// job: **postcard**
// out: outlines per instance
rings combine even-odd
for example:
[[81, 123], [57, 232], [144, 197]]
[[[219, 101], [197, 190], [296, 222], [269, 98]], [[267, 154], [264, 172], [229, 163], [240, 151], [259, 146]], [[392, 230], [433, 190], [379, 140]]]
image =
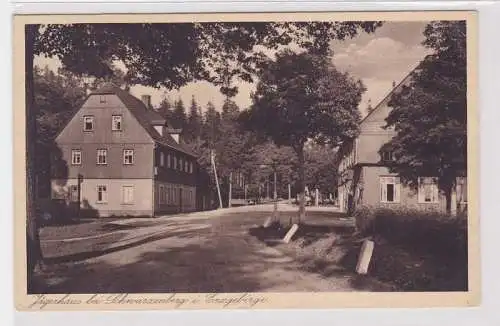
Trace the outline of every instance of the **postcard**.
[[265, 309], [275, 308], [419, 307], [474, 306], [480, 303], [478, 174], [477, 15], [472, 11], [418, 11], [412, 12], [346, 12], [296, 13], [39, 15], [14, 15], [14, 89], [15, 299], [17, 310]]

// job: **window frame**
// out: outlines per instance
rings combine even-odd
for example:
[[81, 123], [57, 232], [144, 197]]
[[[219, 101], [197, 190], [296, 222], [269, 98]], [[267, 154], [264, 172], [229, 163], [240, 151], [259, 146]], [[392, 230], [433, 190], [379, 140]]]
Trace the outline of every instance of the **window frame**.
[[[438, 178], [436, 177], [418, 177], [418, 188], [417, 192], [418, 202], [420, 204], [437, 204], [440, 202], [439, 193]], [[433, 183], [430, 183], [431, 187], [431, 201], [425, 201], [425, 194], [423, 186], [425, 185], [423, 182], [424, 179], [432, 179]], [[434, 196], [434, 200], [432, 200], [433, 198]]]
[[[131, 205], [135, 204], [135, 189], [134, 185], [122, 185], [121, 190], [122, 204], [127, 205]], [[131, 201], [126, 201], [125, 190], [127, 188], [132, 190], [131, 193]]]
[[[399, 204], [401, 201], [401, 186], [400, 177], [396, 176], [379, 176], [380, 198], [380, 202], [386, 204]], [[393, 185], [393, 201], [388, 201], [388, 185]], [[385, 198], [383, 197], [385, 193]], [[385, 186], [385, 191], [384, 189]]]
[[[72, 149], [71, 152], [71, 165], [81, 165], [82, 163], [82, 150], [80, 149]], [[78, 163], [75, 163], [75, 157], [77, 157], [76, 153], [77, 155], [78, 153], [79, 161]]]
[[[123, 165], [133, 165], [135, 160], [135, 154], [134, 149], [123, 149]], [[128, 155], [127, 152], [131, 153], [130, 158], [131, 156], [131, 162], [127, 162], [126, 159]]]
[[[108, 190], [107, 185], [98, 185], [96, 186], [97, 192], [97, 196], [96, 203], [101, 204], [107, 204], [108, 202]], [[101, 200], [99, 200], [99, 194], [101, 191]]]
[[[384, 150], [386, 151], [382, 151], [381, 156], [383, 162], [393, 162], [394, 160], [394, 155], [393, 151]], [[384, 156], [388, 155], [389, 157], [387, 158]]]
[[[95, 126], [94, 125], [94, 116], [92, 115], [84, 115], [83, 118], [83, 131], [88, 132], [89, 132], [93, 131]], [[86, 128], [87, 124], [87, 119], [90, 119], [91, 127], [92, 128], [88, 129]]]
[[[123, 129], [123, 118], [121, 114], [113, 114], [112, 117], [112, 131], [122, 131]], [[119, 122], [119, 128], [116, 128], [115, 123], [115, 118], [119, 118], [118, 124]]]
[[[97, 149], [97, 165], [107, 165], [107, 158], [108, 150], [106, 149], [104, 149], [100, 148], [102, 149]], [[100, 153], [104, 153], [103, 158], [104, 156], [104, 162], [100, 162], [99, 160], [100, 156]]]

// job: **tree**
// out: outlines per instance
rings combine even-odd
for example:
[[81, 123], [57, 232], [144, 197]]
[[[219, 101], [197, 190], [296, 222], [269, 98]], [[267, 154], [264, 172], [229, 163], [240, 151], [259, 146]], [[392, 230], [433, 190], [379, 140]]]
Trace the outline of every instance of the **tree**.
[[247, 126], [269, 137], [279, 146], [291, 146], [298, 157], [299, 175], [298, 183], [300, 200], [299, 221], [303, 220], [305, 215], [304, 198], [305, 164], [304, 147], [307, 141], [312, 141], [323, 144], [328, 144], [334, 147], [357, 136], [360, 117], [358, 107], [364, 88], [361, 81], [353, 79], [346, 73], [341, 73], [333, 66], [330, 57], [308, 53], [297, 53], [287, 50], [277, 54], [275, 61], [270, 61], [262, 72], [253, 99], [253, 103], [250, 109], [243, 113], [241, 119]]
[[293, 43], [302, 48], [319, 53], [326, 52], [331, 39], [343, 39], [354, 36], [360, 31], [373, 32], [382, 22], [365, 22], [256, 22], [234, 23], [177, 23], [153, 24], [149, 23], [71, 24], [25, 25], [25, 57], [26, 119], [27, 226], [28, 256], [31, 260], [28, 264], [28, 288], [31, 288], [31, 277], [34, 267], [31, 263], [40, 260], [39, 245], [34, 207], [35, 176], [33, 172], [36, 147], [35, 141], [36, 129], [36, 110], [34, 106], [33, 79], [33, 64], [35, 55], [44, 55], [59, 58], [64, 67], [76, 74], [103, 77], [113, 74], [110, 65], [113, 61], [121, 61], [127, 69], [127, 79], [130, 84], [140, 84], [154, 87], [177, 88], [195, 80], [205, 80], [220, 86], [223, 93], [229, 96], [235, 96], [238, 87], [231, 86], [234, 79], [252, 81], [255, 74], [266, 57], [264, 49], [275, 50], [279, 47]]
[[168, 97], [164, 96], [161, 101], [159, 105], [156, 109], [156, 110], [160, 115], [166, 119], [169, 124], [172, 119], [173, 113], [172, 109], [172, 105]]
[[311, 145], [305, 148], [305, 154], [306, 174], [305, 176], [306, 184], [310, 186], [318, 189], [323, 192], [332, 193], [335, 191], [336, 177], [336, 172], [332, 167], [334, 164], [335, 151], [331, 146], [311, 144]]
[[187, 119], [186, 116], [186, 112], [182, 99], [179, 98], [174, 104], [174, 106], [171, 119], [171, 123], [173, 128], [178, 128], [183, 129], [182, 135], [184, 136], [185, 134], [184, 127], [185, 129]]
[[213, 149], [215, 145], [219, 138], [220, 132], [221, 117], [219, 112], [217, 112], [215, 106], [210, 102], [208, 102], [206, 109], [202, 131], [202, 135], [203, 139], [206, 139], [208, 146]]
[[193, 95], [191, 102], [189, 113], [187, 120], [186, 126], [185, 137], [186, 142], [192, 142], [196, 140], [201, 136], [202, 122], [202, 118], [200, 114], [200, 109], [196, 100]]
[[412, 74], [410, 84], [393, 96], [389, 104], [393, 108], [386, 120], [388, 127], [394, 127], [397, 135], [382, 149], [393, 151], [395, 163], [391, 170], [400, 174], [402, 182], [414, 188], [418, 187], [418, 176], [427, 176], [438, 177], [439, 188], [445, 195], [447, 212], [451, 213], [451, 194], [457, 178], [465, 173], [467, 161], [467, 119], [466, 56], [466, 22], [439, 21], [428, 24], [424, 32], [425, 38], [423, 44], [434, 52], [425, 58]]

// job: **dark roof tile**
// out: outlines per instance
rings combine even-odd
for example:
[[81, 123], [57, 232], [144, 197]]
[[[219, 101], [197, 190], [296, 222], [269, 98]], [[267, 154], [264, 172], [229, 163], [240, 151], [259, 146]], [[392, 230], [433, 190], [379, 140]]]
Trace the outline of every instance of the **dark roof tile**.
[[160, 135], [154, 127], [159, 125], [166, 126], [168, 122], [160, 114], [146, 107], [143, 102], [119, 87], [111, 83], [106, 83], [97, 90], [91, 93], [91, 95], [104, 94], [115, 94], [124, 104], [153, 139], [156, 142], [160, 144], [174, 149], [194, 157], [198, 156], [181, 143], [177, 143], [170, 134]]

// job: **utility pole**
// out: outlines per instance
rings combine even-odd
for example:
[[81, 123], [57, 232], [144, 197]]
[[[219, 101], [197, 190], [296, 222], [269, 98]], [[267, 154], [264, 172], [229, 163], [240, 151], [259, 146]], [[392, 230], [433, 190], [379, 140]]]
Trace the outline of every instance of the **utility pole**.
[[212, 149], [211, 151], [211, 161], [213, 168], [216, 184], [217, 189], [218, 193], [219, 203], [219, 208], [223, 208], [221, 195], [219, 183], [215, 164], [215, 154]]
[[288, 187], [288, 203], [291, 204], [291, 185], [289, 182]]
[[229, 196], [228, 207], [231, 207], [232, 195], [232, 170], [229, 175]]

